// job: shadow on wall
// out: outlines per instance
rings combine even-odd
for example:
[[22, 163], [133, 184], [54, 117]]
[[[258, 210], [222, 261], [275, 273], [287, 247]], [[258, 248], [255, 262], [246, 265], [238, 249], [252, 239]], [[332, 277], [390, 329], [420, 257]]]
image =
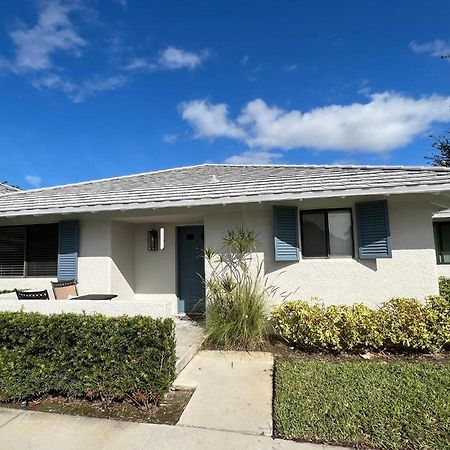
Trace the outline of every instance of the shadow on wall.
[[113, 264], [112, 283], [112, 287], [122, 291], [127, 294], [134, 293], [135, 285], [135, 228], [133, 224], [122, 223], [118, 222], [111, 222], [111, 259]]
[[114, 266], [116, 269], [116, 274], [113, 273], [113, 276], [118, 277], [120, 274], [122, 282], [126, 282], [127, 288], [134, 292], [135, 286], [135, 280], [134, 267], [131, 267], [129, 263], [125, 263], [123, 260], [111, 258]]

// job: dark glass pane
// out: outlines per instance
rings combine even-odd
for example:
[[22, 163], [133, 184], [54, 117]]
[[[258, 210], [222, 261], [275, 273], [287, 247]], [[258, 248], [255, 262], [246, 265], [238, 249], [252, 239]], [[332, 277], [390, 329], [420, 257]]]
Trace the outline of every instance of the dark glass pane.
[[440, 262], [446, 263], [450, 263], [450, 222], [439, 222], [438, 224], [440, 248]]
[[302, 255], [306, 257], [326, 257], [327, 254], [325, 219], [325, 212], [308, 212], [301, 215], [302, 237]]
[[31, 277], [36, 276], [47, 276], [51, 277], [57, 275], [58, 245], [59, 224], [43, 224], [41, 225], [32, 225], [27, 227], [27, 238], [26, 275]]

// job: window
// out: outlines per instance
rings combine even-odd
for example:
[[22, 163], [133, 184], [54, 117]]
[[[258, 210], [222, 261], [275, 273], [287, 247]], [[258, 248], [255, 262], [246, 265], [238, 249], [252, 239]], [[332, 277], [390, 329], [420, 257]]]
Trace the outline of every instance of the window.
[[434, 225], [435, 236], [436, 248], [437, 260], [438, 264], [450, 264], [450, 222], [435, 222]]
[[336, 209], [334, 210], [319, 210], [305, 211], [301, 212], [302, 255], [305, 257], [352, 257], [354, 252], [351, 209]]
[[41, 225], [17, 226], [12, 226], [0, 227], [0, 276], [10, 276], [15, 277], [27, 276], [31, 277], [44, 276], [52, 277], [57, 275], [58, 247], [59, 224], [39, 224]]

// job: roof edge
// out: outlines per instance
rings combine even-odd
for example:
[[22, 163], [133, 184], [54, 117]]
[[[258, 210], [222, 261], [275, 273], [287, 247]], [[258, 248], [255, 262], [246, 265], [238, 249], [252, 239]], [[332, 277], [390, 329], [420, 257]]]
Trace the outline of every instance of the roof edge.
[[0, 183], [0, 186], [2, 186], [13, 192], [16, 191], [24, 192], [23, 191], [22, 189], [15, 186], [10, 185], [6, 183]]
[[310, 199], [318, 199], [342, 197], [379, 196], [401, 195], [414, 194], [439, 193], [443, 191], [450, 191], [450, 184], [445, 184], [428, 186], [427, 185], [410, 187], [402, 186], [391, 188], [379, 188], [351, 190], [346, 190], [315, 192], [309, 192], [301, 194], [290, 193], [288, 194], [274, 194], [254, 195], [231, 197], [220, 197], [212, 199], [169, 201], [140, 203], [107, 205], [98, 205], [79, 207], [46, 209], [24, 210], [15, 212], [0, 212], [0, 218], [27, 217], [36, 216], [80, 214], [103, 212], [119, 212], [145, 210], [155, 210], [171, 208], [194, 207], [241, 204], [246, 203], [255, 203], [285, 201], [300, 201]]

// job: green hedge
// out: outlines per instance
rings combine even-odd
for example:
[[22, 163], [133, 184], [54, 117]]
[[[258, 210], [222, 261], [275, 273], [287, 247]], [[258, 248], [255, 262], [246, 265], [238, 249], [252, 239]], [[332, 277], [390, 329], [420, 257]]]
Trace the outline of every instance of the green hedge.
[[398, 352], [416, 352], [437, 351], [450, 348], [450, 300], [440, 296], [428, 297], [426, 302], [410, 299], [397, 298], [384, 303], [379, 309], [372, 309], [360, 304], [349, 306], [340, 306], [334, 305], [325, 307], [317, 303], [302, 301], [287, 302], [274, 308], [271, 319], [275, 332], [291, 344], [303, 350], [349, 351], [351, 352], [368, 350]]
[[175, 377], [175, 347], [174, 324], [171, 319], [155, 319], [148, 317], [107, 317], [100, 315], [59, 314], [49, 315], [20, 312], [0, 312], [0, 400], [4, 401], [28, 399], [50, 393], [89, 398], [100, 398], [105, 401], [128, 398], [144, 407], [151, 403], [157, 403], [169, 389]]

